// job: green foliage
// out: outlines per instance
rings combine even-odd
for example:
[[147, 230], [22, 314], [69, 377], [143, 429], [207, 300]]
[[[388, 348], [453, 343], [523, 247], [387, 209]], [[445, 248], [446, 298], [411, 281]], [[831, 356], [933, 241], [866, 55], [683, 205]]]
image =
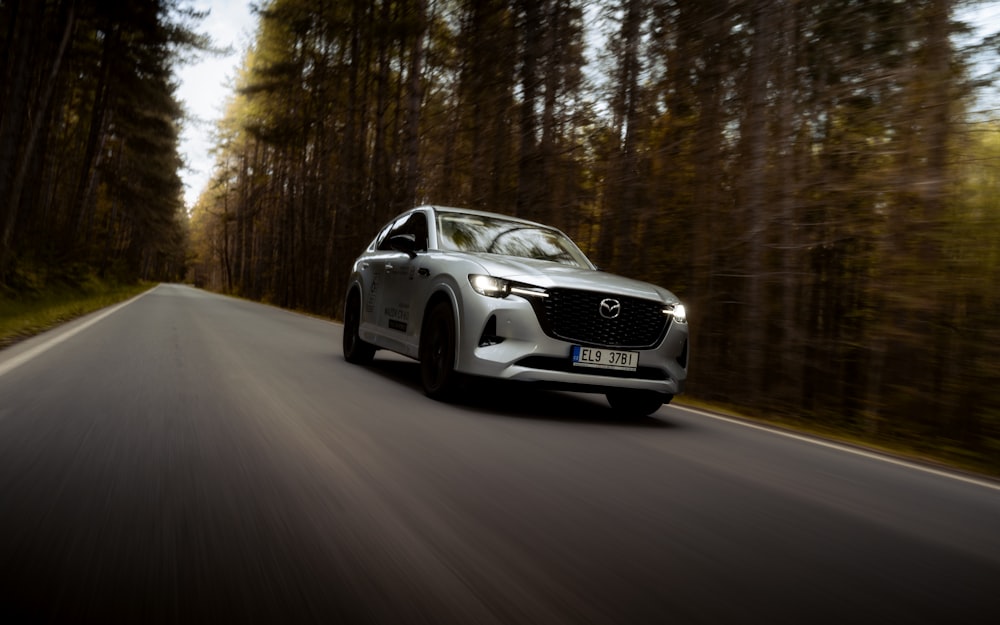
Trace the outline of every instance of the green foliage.
[[78, 267], [73, 271], [60, 275], [50, 275], [44, 279], [39, 271], [22, 271], [20, 281], [24, 289], [16, 293], [7, 287], [0, 297], [0, 349], [81, 316], [130, 298], [149, 289], [152, 283], [120, 283], [103, 280], [92, 274], [80, 274], [85, 269]]

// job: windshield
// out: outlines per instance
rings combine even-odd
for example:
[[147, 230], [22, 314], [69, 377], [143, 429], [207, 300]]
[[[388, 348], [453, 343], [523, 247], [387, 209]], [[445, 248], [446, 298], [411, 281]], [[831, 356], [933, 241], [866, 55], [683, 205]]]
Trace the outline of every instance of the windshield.
[[439, 246], [442, 250], [486, 253], [549, 261], [589, 269], [592, 265], [574, 243], [559, 231], [541, 226], [487, 216], [443, 212], [438, 214], [439, 232]]

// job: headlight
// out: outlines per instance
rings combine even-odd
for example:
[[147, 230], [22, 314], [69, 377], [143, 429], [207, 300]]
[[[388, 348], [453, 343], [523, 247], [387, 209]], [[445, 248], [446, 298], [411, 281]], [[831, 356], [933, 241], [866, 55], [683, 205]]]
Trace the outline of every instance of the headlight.
[[510, 285], [509, 281], [490, 276], [473, 274], [468, 277], [473, 289], [479, 294], [490, 297], [503, 298], [510, 294]]
[[549, 296], [544, 288], [485, 275], [469, 274], [469, 280], [471, 285], [476, 292], [484, 296], [500, 298], [504, 298], [511, 294], [517, 295], [526, 298], [545, 298]]
[[672, 306], [668, 306], [663, 309], [664, 314], [667, 315], [673, 316], [674, 320], [679, 323], [687, 323], [686, 309], [683, 304], [678, 303]]

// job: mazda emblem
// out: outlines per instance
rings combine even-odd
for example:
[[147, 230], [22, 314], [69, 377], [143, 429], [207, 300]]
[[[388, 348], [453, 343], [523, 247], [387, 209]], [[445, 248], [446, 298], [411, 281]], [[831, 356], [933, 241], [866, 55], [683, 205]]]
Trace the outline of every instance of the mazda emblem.
[[621, 311], [621, 304], [619, 300], [608, 298], [603, 300], [600, 302], [599, 309], [600, 314], [603, 318], [610, 319], [614, 319], [618, 317]]

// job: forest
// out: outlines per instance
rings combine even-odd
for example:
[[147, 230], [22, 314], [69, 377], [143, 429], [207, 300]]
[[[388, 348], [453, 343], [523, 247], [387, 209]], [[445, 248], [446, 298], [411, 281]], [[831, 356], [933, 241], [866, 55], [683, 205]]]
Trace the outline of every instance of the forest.
[[1000, 467], [1000, 126], [987, 105], [1000, 41], [978, 37], [962, 17], [977, 3], [940, 0], [270, 0], [255, 7], [260, 22], [217, 130], [216, 171], [188, 218], [181, 204], [175, 134], [183, 114], [172, 95], [170, 64], [210, 45], [196, 34], [198, 13], [164, 0], [128, 0], [112, 10], [73, 0], [0, 1], [3, 109], [0, 120], [0, 288], [12, 289], [41, 272], [78, 266], [156, 279], [186, 278], [201, 287], [338, 318], [350, 264], [381, 224], [405, 209], [427, 203], [484, 209], [539, 220], [562, 228], [604, 269], [661, 284], [677, 293], [688, 306], [693, 336], [688, 397], [802, 424]]
[[183, 205], [177, 135], [184, 112], [174, 95], [174, 67], [180, 56], [208, 48], [208, 42], [192, 30], [200, 15], [171, 1], [129, 0], [118, 2], [89, 2], [85, 0], [0, 0], [0, 247], [0, 297], [31, 293], [53, 282], [74, 283], [92, 274], [115, 280], [184, 278], [188, 223]]

